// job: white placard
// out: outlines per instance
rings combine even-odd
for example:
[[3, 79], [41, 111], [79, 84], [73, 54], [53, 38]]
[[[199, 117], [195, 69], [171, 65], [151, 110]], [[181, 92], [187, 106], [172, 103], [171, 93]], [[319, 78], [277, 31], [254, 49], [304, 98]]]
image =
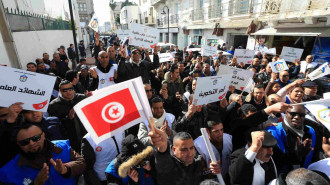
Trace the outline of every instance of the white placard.
[[117, 36], [120, 40], [124, 40], [125, 37], [129, 37], [130, 31], [131, 30], [117, 30]]
[[265, 53], [271, 55], [276, 55], [276, 48], [269, 48], [271, 49], [264, 48], [262, 51], [262, 53]]
[[286, 61], [293, 62], [299, 62], [303, 53], [304, 50], [303, 49], [288, 47], [284, 46], [282, 50], [281, 57], [283, 59]]
[[330, 131], [330, 113], [329, 102], [327, 101], [323, 102], [325, 103], [313, 104], [307, 104], [305, 105], [306, 109], [308, 109], [316, 118], [318, 120]]
[[197, 83], [194, 96], [193, 104], [197, 105], [201, 105], [210, 103], [222, 100], [225, 96], [229, 88], [231, 77], [230, 75], [223, 75], [219, 76], [203, 77], [197, 78]]
[[42, 74], [36, 73], [14, 68], [0, 66], [0, 106], [8, 107], [14, 103], [19, 102], [25, 103], [22, 105], [23, 109], [37, 111], [47, 112], [47, 110], [56, 79], [56, 77]]
[[217, 56], [217, 48], [212, 46], [204, 45], [202, 47], [202, 55], [204, 56], [208, 56], [206, 57], [212, 56], [213, 58]]
[[130, 23], [130, 41], [129, 43], [130, 45], [139, 46], [146, 48], [154, 48], [158, 42], [159, 38], [159, 33], [160, 33], [159, 29], [150, 27], [135, 23]]
[[330, 69], [327, 62], [325, 63], [321, 66], [308, 75], [308, 76], [312, 81], [316, 79], [320, 78], [326, 75], [330, 74]]
[[274, 73], [278, 73], [282, 71], [287, 70], [289, 69], [284, 59], [279, 60], [274, 62], [271, 62], [271, 66], [272, 70]]
[[253, 78], [254, 73], [253, 71], [237, 68], [225, 65], [221, 65], [217, 74], [217, 76], [221, 75], [225, 75], [227, 74], [232, 75], [231, 81], [231, 85], [235, 86], [236, 89], [243, 91], [245, 86], [248, 84], [249, 80], [249, 79]]
[[237, 62], [239, 63], [243, 62], [245, 64], [252, 64], [253, 59], [255, 54], [255, 50], [238, 49], [235, 49], [234, 57], [237, 57]]
[[[171, 53], [160, 53], [159, 55], [158, 53], [159, 59], [159, 63], [168, 62], [173, 61], [174, 59], [174, 57], [172, 57]], [[149, 55], [151, 61], [153, 62], [153, 55]]]

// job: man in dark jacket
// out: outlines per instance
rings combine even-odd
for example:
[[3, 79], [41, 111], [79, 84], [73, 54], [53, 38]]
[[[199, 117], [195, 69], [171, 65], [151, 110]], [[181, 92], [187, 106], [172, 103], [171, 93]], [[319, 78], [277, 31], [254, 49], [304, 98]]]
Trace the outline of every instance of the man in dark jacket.
[[66, 60], [64, 61], [60, 59], [60, 55], [58, 53], [54, 53], [53, 56], [53, 62], [55, 62], [56, 66], [56, 70], [55, 74], [58, 76], [61, 76], [59, 77], [64, 78], [65, 76], [66, 71], [70, 70], [69, 69], [68, 64], [68, 60]]
[[229, 172], [231, 183], [232, 184], [248, 185], [255, 184], [267, 184], [271, 181], [277, 177], [276, 167], [271, 157], [273, 153], [273, 148], [277, 143], [275, 138], [269, 133], [265, 131], [253, 131], [248, 138], [248, 147], [244, 147], [240, 149], [235, 151], [231, 156], [231, 163], [229, 167]]
[[[157, 183], [160, 185], [199, 185], [203, 178], [202, 175], [202, 170], [201, 157], [199, 154], [195, 159], [195, 149], [193, 140], [190, 134], [184, 132], [180, 132], [175, 135], [173, 139], [173, 145], [171, 148], [167, 140], [167, 135], [162, 131], [160, 129], [154, 128], [154, 131], [149, 132], [149, 136], [151, 137], [151, 143], [153, 144], [155, 152], [154, 154], [155, 158], [155, 163], [157, 174]], [[213, 174], [217, 174], [221, 172], [220, 168], [219, 163], [215, 162], [210, 162], [210, 169]]]
[[267, 85], [270, 81], [272, 72], [271, 65], [272, 64], [268, 64], [265, 68], [265, 71], [261, 73], [260, 73], [257, 75], [259, 79], [260, 79], [263, 81], [263, 85], [265, 89]]
[[84, 42], [85, 41], [81, 40], [78, 46], [78, 47], [81, 57], [86, 58], [86, 54], [85, 49]]
[[256, 107], [257, 111], [261, 110], [265, 108], [266, 108], [265, 92], [263, 86], [264, 85], [257, 85], [253, 88], [253, 92], [246, 96], [243, 104], [251, 104]]
[[70, 47], [67, 49], [69, 58], [72, 62], [75, 62], [76, 56], [76, 54], [74, 48], [74, 44], [70, 44]]
[[154, 49], [153, 62], [151, 62], [147, 53], [146, 52], [147, 59], [145, 60], [141, 60], [141, 53], [138, 49], [134, 49], [132, 52], [132, 56], [129, 61], [126, 61], [126, 53], [125, 48], [124, 48], [121, 53], [122, 58], [118, 65], [118, 71], [117, 69], [118, 79], [118, 83], [121, 82], [141, 76], [142, 78], [143, 83], [149, 83], [150, 77], [150, 71], [159, 67], [159, 61], [158, 52], [157, 48]]
[[65, 79], [72, 83], [73, 86], [76, 93], [83, 94], [84, 94], [86, 90], [79, 81], [79, 77], [78, 72], [73, 70], [70, 70], [66, 72]]
[[181, 118], [177, 123], [173, 125], [174, 130], [177, 132], [187, 132], [191, 135], [193, 139], [195, 139], [201, 135], [200, 127], [201, 128], [206, 128], [207, 126], [206, 122], [208, 115], [206, 108], [202, 105], [195, 106], [192, 102], [193, 100], [193, 96], [195, 95], [191, 94], [189, 98], [189, 105], [188, 112], [183, 114]]
[[73, 85], [69, 81], [65, 80], [60, 83], [59, 88], [60, 93], [58, 97], [51, 102], [48, 108], [49, 115], [58, 117], [61, 121], [68, 134], [69, 139], [72, 147], [74, 149], [78, 152], [80, 152], [80, 143], [83, 136], [87, 133], [84, 127], [77, 116], [75, 114], [73, 107], [82, 100], [87, 97], [86, 95], [75, 93]]

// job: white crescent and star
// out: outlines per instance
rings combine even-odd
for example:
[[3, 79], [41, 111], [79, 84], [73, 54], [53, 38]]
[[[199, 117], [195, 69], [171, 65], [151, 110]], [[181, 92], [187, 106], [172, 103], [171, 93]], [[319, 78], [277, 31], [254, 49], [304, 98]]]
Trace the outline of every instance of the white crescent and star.
[[122, 104], [121, 104], [117, 102], [112, 102], [104, 106], [104, 108], [102, 110], [102, 116], [103, 120], [109, 123], [116, 123], [122, 119], [125, 113], [125, 109]]

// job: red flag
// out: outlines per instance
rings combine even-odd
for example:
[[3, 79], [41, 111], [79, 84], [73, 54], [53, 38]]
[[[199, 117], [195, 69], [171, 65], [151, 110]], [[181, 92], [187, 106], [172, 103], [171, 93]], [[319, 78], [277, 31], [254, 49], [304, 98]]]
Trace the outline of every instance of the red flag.
[[136, 119], [140, 118], [141, 116], [136, 106], [131, 93], [129, 89], [125, 87], [125, 89], [115, 92], [104, 97], [96, 101], [85, 106], [81, 109], [84, 114], [97, 135], [99, 137], [103, 135], [113, 131], [127, 124]]
[[43, 109], [47, 104], [48, 102], [48, 100], [47, 100], [43, 102], [38, 104], [33, 104], [33, 108], [35, 108], [37, 110]]

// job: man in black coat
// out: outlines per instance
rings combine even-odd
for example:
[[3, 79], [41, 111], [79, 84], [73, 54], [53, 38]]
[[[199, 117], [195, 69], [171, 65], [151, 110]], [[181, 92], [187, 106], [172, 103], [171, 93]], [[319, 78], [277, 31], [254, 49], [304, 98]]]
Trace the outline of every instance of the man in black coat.
[[248, 185], [255, 184], [269, 184], [272, 180], [277, 178], [276, 166], [271, 157], [273, 154], [273, 148], [277, 143], [276, 139], [269, 133], [265, 131], [253, 131], [248, 138], [248, 146], [242, 148], [235, 151], [231, 156], [231, 163], [229, 167], [229, 172], [231, 183], [232, 184]]
[[58, 97], [49, 103], [48, 112], [50, 116], [54, 116], [58, 117], [61, 121], [68, 134], [68, 137], [70, 141], [71, 147], [76, 151], [80, 153], [80, 144], [82, 138], [87, 132], [77, 116], [75, 114], [73, 107], [88, 96], [92, 95], [90, 94], [87, 95], [75, 93], [74, 88], [71, 82], [65, 80], [60, 83], [59, 88], [60, 93]]
[[129, 61], [124, 60], [122, 60], [126, 58], [126, 53], [125, 48], [124, 48], [121, 54], [122, 58], [118, 65], [117, 72], [118, 76], [117, 79], [118, 83], [121, 82], [135, 78], [141, 76], [142, 78], [143, 83], [149, 83], [150, 78], [150, 71], [159, 67], [159, 61], [158, 52], [157, 48], [154, 49], [153, 58], [153, 62], [150, 61], [148, 54], [145, 55], [147, 55], [146, 60], [141, 60], [141, 53], [138, 49], [134, 49], [132, 52], [132, 56]]

